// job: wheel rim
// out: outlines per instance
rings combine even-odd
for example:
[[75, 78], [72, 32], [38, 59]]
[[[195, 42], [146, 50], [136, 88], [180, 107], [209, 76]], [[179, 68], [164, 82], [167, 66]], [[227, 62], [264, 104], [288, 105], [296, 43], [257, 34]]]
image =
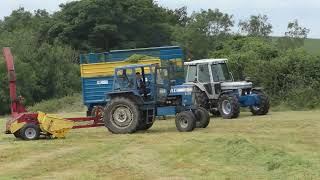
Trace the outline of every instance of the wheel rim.
[[181, 118], [179, 122], [180, 126], [183, 128], [187, 128], [188, 127], [188, 123], [187, 119], [183, 118]]
[[222, 103], [222, 110], [224, 114], [230, 114], [232, 110], [232, 108], [231, 104], [229, 100], [224, 100]]
[[114, 110], [112, 114], [112, 118], [114, 123], [118, 126], [123, 127], [127, 126], [132, 122], [133, 118], [133, 114], [131, 110], [128, 106], [122, 105], [121, 106], [117, 106]]
[[260, 109], [260, 107], [258, 106], [252, 106], [252, 109], [255, 111], [259, 111]]
[[36, 137], [37, 133], [35, 129], [33, 128], [27, 128], [25, 131], [25, 136], [29, 139], [34, 139]]

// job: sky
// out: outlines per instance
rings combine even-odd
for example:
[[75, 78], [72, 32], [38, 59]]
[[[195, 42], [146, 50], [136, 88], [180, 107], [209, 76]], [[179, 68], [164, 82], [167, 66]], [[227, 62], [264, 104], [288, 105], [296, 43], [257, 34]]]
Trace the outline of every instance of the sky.
[[[190, 15], [193, 11], [198, 11], [201, 9], [206, 9], [210, 8], [213, 9], [217, 8], [221, 11], [230, 14], [234, 15], [234, 20], [237, 26], [239, 20], [248, 19], [252, 15], [264, 14], [268, 16], [270, 22], [273, 26], [273, 36], [280, 36], [285, 34], [288, 22], [297, 19], [301, 25], [310, 29], [311, 31], [309, 35], [310, 38], [320, 38], [320, 24], [318, 19], [320, 15], [320, 0], [156, 0], [161, 6], [172, 9], [178, 8], [183, 6], [187, 6]], [[0, 20], [11, 14], [12, 10], [22, 7], [29, 11], [32, 11], [38, 9], [45, 9], [51, 13], [59, 10], [59, 4], [68, 2], [73, 0], [0, 0]]]

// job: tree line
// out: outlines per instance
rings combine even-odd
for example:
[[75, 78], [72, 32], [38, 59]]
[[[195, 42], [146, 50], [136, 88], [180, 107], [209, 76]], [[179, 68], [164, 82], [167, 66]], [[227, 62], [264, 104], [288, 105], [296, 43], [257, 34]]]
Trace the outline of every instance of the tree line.
[[[14, 55], [18, 82], [18, 93], [25, 97], [27, 105], [31, 105], [42, 100], [61, 97], [81, 91], [81, 85], [79, 71], [79, 53], [102, 52], [114, 49], [120, 49], [176, 45], [183, 47], [186, 55], [186, 60], [191, 60], [203, 58], [229, 58], [230, 66], [235, 78], [241, 80], [249, 76], [255, 85], [264, 87], [271, 98], [273, 105], [284, 104], [296, 109], [318, 107], [320, 100], [320, 95], [316, 92], [320, 87], [320, 64], [319, 57], [310, 54], [302, 48], [310, 30], [301, 26], [297, 20], [288, 23], [287, 32], [280, 38], [271, 38], [272, 25], [266, 15], [253, 15], [236, 24], [233, 15], [222, 12], [218, 9], [201, 10], [188, 15], [186, 6], [176, 9], [169, 9], [159, 6], [155, 0], [121, 0], [81, 0], [60, 5], [60, 11], [50, 14], [44, 10], [29, 12], [22, 8], [15, 10], [7, 17], [0, 21], [0, 47], [11, 46]], [[9, 112], [9, 95], [5, 64], [1, 59], [0, 66], [0, 113]], [[238, 26], [238, 32], [231, 31]]]

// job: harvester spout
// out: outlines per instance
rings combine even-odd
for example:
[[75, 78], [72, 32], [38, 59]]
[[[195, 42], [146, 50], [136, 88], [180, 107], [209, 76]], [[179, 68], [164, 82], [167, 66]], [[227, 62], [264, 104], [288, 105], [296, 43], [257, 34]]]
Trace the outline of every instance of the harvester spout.
[[3, 49], [3, 55], [5, 59], [7, 67], [9, 84], [10, 93], [11, 107], [11, 115], [14, 117], [18, 115], [20, 113], [26, 112], [26, 109], [22, 103], [22, 97], [17, 97], [16, 90], [16, 77], [13, 57], [10, 48], [6, 47], [4, 48]]

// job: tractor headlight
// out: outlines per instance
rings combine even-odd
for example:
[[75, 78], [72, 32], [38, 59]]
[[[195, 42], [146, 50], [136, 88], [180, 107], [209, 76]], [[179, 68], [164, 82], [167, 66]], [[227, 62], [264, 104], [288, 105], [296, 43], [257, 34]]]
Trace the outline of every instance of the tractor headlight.
[[159, 89], [159, 94], [162, 95], [166, 95], [167, 94], [167, 90], [165, 89]]
[[193, 88], [192, 87], [188, 87], [186, 88], [180, 88], [176, 89], [175, 93], [176, 92], [192, 92], [193, 90]]

